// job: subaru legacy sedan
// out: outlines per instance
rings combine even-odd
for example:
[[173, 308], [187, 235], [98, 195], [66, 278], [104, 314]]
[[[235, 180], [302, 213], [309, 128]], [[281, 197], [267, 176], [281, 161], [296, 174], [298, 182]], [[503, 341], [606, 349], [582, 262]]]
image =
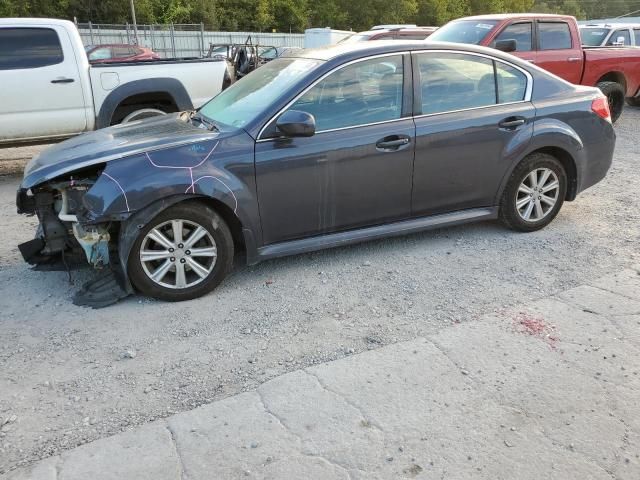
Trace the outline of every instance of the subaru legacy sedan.
[[555, 218], [563, 204], [603, 178], [611, 165], [615, 136], [606, 99], [596, 88], [572, 85], [518, 58], [487, 48], [466, 45], [396, 42], [366, 42], [290, 53], [263, 66], [225, 90], [200, 109], [119, 125], [80, 136], [47, 149], [28, 163], [17, 197], [18, 213], [37, 215], [41, 223], [35, 238], [19, 246], [26, 261], [46, 270], [82, 261], [103, 272], [76, 295], [76, 303], [101, 307], [135, 291], [169, 301], [192, 299], [213, 290], [231, 269], [235, 251], [244, 250], [248, 265], [276, 257], [473, 221], [499, 219], [512, 230], [530, 232], [543, 228]]

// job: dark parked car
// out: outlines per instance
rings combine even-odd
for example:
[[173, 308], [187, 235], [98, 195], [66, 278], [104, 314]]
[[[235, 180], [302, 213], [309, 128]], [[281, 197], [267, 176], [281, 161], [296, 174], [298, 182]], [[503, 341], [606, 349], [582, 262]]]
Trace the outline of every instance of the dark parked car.
[[479, 220], [501, 219], [510, 229], [528, 232], [545, 227], [557, 214], [563, 203], [603, 178], [611, 164], [615, 140], [606, 98], [595, 88], [571, 85], [527, 62], [495, 50], [477, 46], [412, 42], [367, 42], [299, 52], [273, 60], [216, 96], [197, 112], [185, 112], [102, 129], [51, 147], [29, 162], [17, 196], [18, 212], [38, 215], [41, 224], [36, 239], [19, 246], [26, 260], [50, 269], [63, 258], [69, 263], [80, 254], [92, 265], [114, 273], [86, 286], [75, 301], [100, 306], [135, 290], [164, 300], [186, 300], [210, 292], [229, 272], [235, 252], [243, 248], [248, 264], [276, 257]]
[[97, 46], [91, 45], [84, 47], [90, 63], [94, 64], [101, 63], [127, 62], [158, 59], [161, 57], [149, 48], [136, 45], [122, 44], [106, 44]]

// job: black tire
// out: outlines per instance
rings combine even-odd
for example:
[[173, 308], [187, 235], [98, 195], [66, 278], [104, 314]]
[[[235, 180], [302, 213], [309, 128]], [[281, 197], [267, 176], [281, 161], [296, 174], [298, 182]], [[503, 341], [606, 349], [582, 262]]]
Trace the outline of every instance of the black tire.
[[604, 82], [600, 82], [596, 85], [608, 99], [612, 123], [616, 122], [622, 113], [624, 106], [626, 93], [624, 88], [620, 83], [606, 81]]
[[627, 97], [626, 101], [629, 106], [636, 107], [640, 107], [640, 98], [636, 97]]
[[[140, 230], [137, 238], [133, 245], [128, 261], [128, 274], [133, 285], [142, 294], [166, 301], [178, 301], [189, 300], [207, 294], [218, 286], [232, 268], [234, 253], [234, 244], [229, 228], [222, 218], [212, 209], [202, 203], [189, 201], [177, 204], [165, 210], [159, 214]], [[202, 226], [211, 236], [215, 242], [217, 256], [213, 262], [213, 267], [207, 276], [194, 285], [183, 288], [170, 288], [160, 285], [150, 278], [146, 272], [140, 257], [141, 246], [147, 235], [151, 230], [167, 222], [178, 219]], [[189, 274], [193, 276], [195, 271], [186, 266], [189, 270]], [[170, 274], [177, 275], [169, 270]]]
[[[523, 232], [530, 232], [542, 229], [553, 220], [561, 208], [565, 198], [567, 189], [567, 176], [563, 165], [553, 156], [542, 153], [535, 153], [528, 156], [517, 165], [510, 177], [501, 199], [499, 218], [510, 229]], [[544, 168], [551, 170], [556, 176], [559, 183], [555, 205], [547, 211], [544, 217], [537, 221], [527, 221], [519, 213], [516, 205], [520, 186], [528, 175], [535, 170]]]

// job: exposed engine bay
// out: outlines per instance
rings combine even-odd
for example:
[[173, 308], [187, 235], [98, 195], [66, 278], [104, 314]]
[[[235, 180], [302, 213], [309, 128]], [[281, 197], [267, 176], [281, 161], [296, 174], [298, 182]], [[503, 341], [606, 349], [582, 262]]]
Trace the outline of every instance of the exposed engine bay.
[[[63, 180], [58, 180], [43, 184], [30, 190], [20, 190], [17, 195], [18, 213], [37, 216], [40, 223], [34, 239], [19, 245], [19, 249], [25, 260], [39, 270], [68, 270], [88, 266], [101, 271], [98, 278], [84, 286], [74, 299], [76, 304], [98, 307], [114, 303], [128, 294], [125, 282], [119, 280], [114, 269], [118, 269], [116, 243], [110, 240], [118, 238], [119, 222], [93, 223], [85, 217], [89, 210], [84, 202], [86, 194], [96, 182], [101, 172], [100, 168], [84, 173], [76, 173]], [[94, 283], [100, 281], [103, 286], [106, 277], [110, 278], [108, 291], [96, 292]]]

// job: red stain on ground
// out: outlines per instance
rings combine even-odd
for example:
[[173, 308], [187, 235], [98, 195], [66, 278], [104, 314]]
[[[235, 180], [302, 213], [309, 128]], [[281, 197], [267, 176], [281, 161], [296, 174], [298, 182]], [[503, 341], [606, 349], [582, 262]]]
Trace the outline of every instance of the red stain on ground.
[[556, 343], [558, 339], [555, 333], [555, 326], [547, 323], [544, 318], [538, 315], [534, 315], [527, 312], [518, 312], [513, 319], [517, 330], [519, 332], [540, 338], [548, 344], [552, 349], [556, 348]]

